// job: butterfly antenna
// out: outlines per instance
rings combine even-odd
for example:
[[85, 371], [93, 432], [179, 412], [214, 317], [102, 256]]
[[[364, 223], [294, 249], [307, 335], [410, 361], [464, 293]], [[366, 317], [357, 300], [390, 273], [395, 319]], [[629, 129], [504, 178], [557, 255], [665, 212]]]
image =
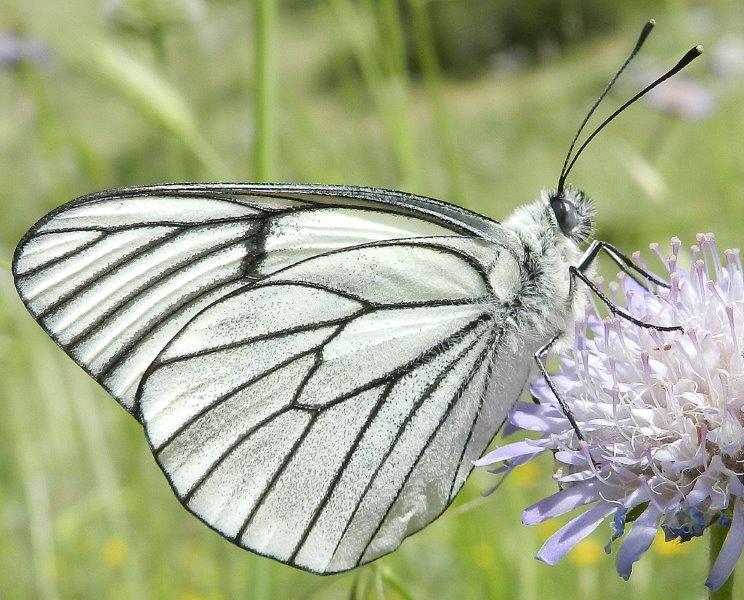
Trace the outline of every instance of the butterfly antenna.
[[699, 45], [689, 50], [679, 61], [675, 66], [651, 83], [622, 105], [601, 123], [579, 148], [570, 162], [562, 175], [563, 182], [583, 151], [602, 129], [626, 109], [650, 91], [680, 71], [702, 54], [703, 46]]
[[643, 45], [651, 31], [655, 25], [655, 20], [651, 19], [645, 24], [633, 49], [598, 97], [592, 104], [577, 131], [571, 143], [565, 158], [559, 179], [558, 188], [558, 195], [562, 193], [567, 173], [567, 166], [576, 143], [585, 126], [601, 102], [606, 96], [612, 88], [619, 77], [639, 51]]

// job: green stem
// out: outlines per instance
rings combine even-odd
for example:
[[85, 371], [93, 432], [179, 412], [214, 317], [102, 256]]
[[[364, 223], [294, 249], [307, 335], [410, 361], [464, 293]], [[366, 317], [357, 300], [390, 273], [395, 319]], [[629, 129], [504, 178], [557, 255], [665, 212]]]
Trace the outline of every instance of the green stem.
[[[715, 525], [709, 528], [710, 538], [709, 561], [709, 567], [712, 568], [721, 550], [723, 544], [729, 531], [729, 527], [723, 527]], [[734, 571], [723, 585], [717, 591], [710, 591], [709, 596], [709, 600], [731, 600], [733, 596]]]
[[462, 153], [458, 147], [456, 129], [446, 105], [438, 59], [433, 36], [428, 2], [424, 0], [408, 0], [411, 13], [414, 44], [426, 89], [434, 109], [434, 125], [449, 181], [448, 199], [463, 202], [466, 198], [466, 187], [461, 158]]
[[401, 22], [400, 7], [397, 0], [379, 0], [369, 6], [369, 13], [373, 13], [373, 6], [377, 8], [379, 41], [381, 45], [381, 66], [385, 75], [385, 88], [387, 92], [387, 104], [389, 104], [391, 129], [394, 136], [404, 187], [416, 189], [420, 183], [417, 171], [417, 160], [416, 139], [410, 94], [410, 81], [405, 52], [405, 33]]
[[271, 38], [275, 9], [275, 0], [257, 0], [254, 4], [254, 25], [255, 79], [254, 83], [255, 123], [255, 142], [253, 158], [253, 176], [256, 181], [265, 181], [270, 178], [272, 169], [273, 139], [273, 120], [272, 107], [273, 103], [272, 72], [272, 57]]
[[[405, 65], [405, 58], [394, 55], [396, 50], [404, 47], [402, 28], [394, 23], [398, 18], [392, 3], [378, 4], [369, 0], [359, 7], [350, 0], [330, 0], [330, 4], [340, 25], [337, 29], [351, 47], [363, 81], [374, 102], [386, 129], [400, 172], [402, 188], [415, 190], [418, 186], [417, 154], [412, 112], [410, 108], [408, 75], [401, 65]], [[371, 39], [364, 25], [376, 21], [376, 11], [385, 11], [379, 17], [380, 23]], [[393, 41], [385, 43], [391, 36]]]

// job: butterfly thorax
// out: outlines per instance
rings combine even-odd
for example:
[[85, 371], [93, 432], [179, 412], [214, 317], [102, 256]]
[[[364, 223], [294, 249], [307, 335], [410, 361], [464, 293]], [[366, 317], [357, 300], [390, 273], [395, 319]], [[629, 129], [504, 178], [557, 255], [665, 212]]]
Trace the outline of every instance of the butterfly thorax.
[[520, 309], [514, 313], [519, 329], [529, 335], [521, 339], [531, 339], [538, 348], [556, 335], [565, 333], [583, 303], [571, 289], [569, 270], [571, 266], [577, 266], [582, 255], [580, 245], [591, 232], [593, 217], [590, 200], [575, 188], [569, 188], [564, 192], [577, 210], [575, 228], [567, 236], [561, 229], [551, 204], [551, 192], [543, 191], [539, 199], [518, 209], [503, 225], [518, 236], [523, 256], [521, 289], [519, 295]]

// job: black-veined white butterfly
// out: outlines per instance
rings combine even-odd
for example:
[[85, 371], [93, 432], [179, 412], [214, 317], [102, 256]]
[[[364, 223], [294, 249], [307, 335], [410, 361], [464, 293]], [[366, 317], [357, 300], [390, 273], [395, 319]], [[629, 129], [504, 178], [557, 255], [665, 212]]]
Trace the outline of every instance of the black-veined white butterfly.
[[[593, 213], [587, 196], [563, 184], [572, 165], [568, 154], [557, 188], [500, 223], [458, 207], [419, 196], [373, 188], [322, 185], [182, 184], [123, 188], [85, 196], [55, 210], [35, 224], [17, 246], [13, 267], [17, 290], [31, 314], [62, 349], [141, 423], [155, 458], [185, 508], [237, 545], [316, 573], [332, 573], [350, 569], [391, 552], [407, 537], [435, 519], [452, 501], [526, 385], [535, 361], [570, 328], [575, 309], [573, 283], [577, 277], [592, 285], [584, 272], [602, 248], [621, 266], [660, 284], [609, 245], [594, 241], [583, 255], [579, 248], [592, 230]], [[677, 66], [630, 101], [623, 108], [700, 54], [693, 48]], [[603, 92], [600, 101], [652, 28], [647, 24], [634, 51]], [[619, 109], [575, 152], [574, 162], [591, 138], [618, 113]]]

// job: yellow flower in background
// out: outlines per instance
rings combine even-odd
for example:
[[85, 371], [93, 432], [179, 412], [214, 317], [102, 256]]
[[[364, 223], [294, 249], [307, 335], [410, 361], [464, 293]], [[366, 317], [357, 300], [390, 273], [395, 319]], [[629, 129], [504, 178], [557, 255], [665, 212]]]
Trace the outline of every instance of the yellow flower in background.
[[193, 592], [183, 592], [178, 596], [178, 600], [223, 600], [225, 599], [224, 595], [220, 592], [212, 592], [205, 595], [200, 594]]
[[512, 475], [513, 478], [520, 487], [528, 487], [534, 484], [538, 480], [540, 473], [539, 467], [534, 462], [528, 462], [515, 469]]
[[677, 539], [666, 541], [665, 536], [662, 532], [658, 532], [651, 547], [656, 555], [664, 557], [672, 557], [687, 553], [690, 549], [690, 544], [683, 544]]
[[601, 543], [592, 538], [585, 538], [571, 551], [570, 556], [574, 563], [580, 566], [591, 566], [597, 564], [604, 555], [605, 554]]
[[127, 555], [128, 551], [125, 543], [121, 538], [115, 537], [106, 541], [103, 553], [105, 561], [110, 567], [117, 567], [123, 563]]
[[562, 523], [557, 520], [550, 520], [548, 521], [544, 521], [538, 524], [537, 528], [538, 534], [541, 540], [544, 541], [550, 537], [561, 527]]
[[487, 569], [493, 566], [494, 560], [494, 554], [492, 546], [484, 542], [473, 547], [472, 554], [475, 565], [482, 569]]
[[187, 544], [180, 549], [180, 557], [185, 568], [193, 568], [196, 563], [200, 560], [203, 554], [202, 550], [198, 544], [192, 542]]

